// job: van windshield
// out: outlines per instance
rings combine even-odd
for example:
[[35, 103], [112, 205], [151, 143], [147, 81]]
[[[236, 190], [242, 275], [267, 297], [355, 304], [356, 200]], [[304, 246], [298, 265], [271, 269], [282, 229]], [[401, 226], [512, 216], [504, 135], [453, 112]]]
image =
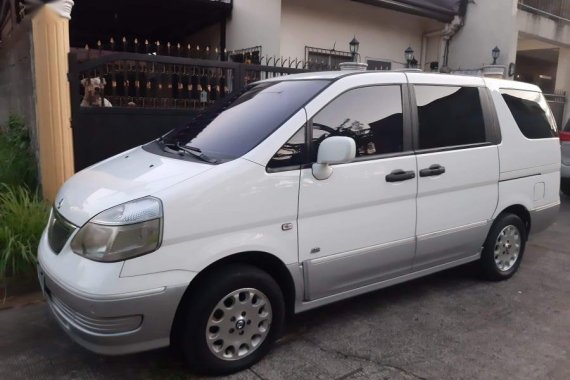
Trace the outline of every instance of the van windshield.
[[331, 82], [326, 80], [297, 80], [295, 81], [267, 82], [252, 85], [240, 93], [231, 95], [212, 106], [195, 117], [187, 124], [168, 133], [159, 140], [162, 145], [184, 149], [192, 149], [217, 162], [230, 160], [242, 156], [256, 146], [275, 131], [286, 121], [297, 112], [310, 100]]

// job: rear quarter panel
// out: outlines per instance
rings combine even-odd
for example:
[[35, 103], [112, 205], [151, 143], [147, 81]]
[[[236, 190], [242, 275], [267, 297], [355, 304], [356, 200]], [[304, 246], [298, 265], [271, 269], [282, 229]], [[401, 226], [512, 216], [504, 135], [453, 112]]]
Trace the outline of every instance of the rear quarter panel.
[[[522, 134], [500, 92], [499, 88], [509, 88], [510, 82], [497, 82], [495, 83], [488, 83], [501, 129], [502, 141], [499, 147], [500, 168], [499, 189], [499, 202], [494, 217], [510, 206], [519, 204], [524, 206], [529, 212], [538, 208], [559, 203], [560, 174], [561, 154], [559, 138], [529, 139]], [[528, 86], [525, 90], [538, 90], [534, 86], [526, 85], [520, 85], [521, 87]]]

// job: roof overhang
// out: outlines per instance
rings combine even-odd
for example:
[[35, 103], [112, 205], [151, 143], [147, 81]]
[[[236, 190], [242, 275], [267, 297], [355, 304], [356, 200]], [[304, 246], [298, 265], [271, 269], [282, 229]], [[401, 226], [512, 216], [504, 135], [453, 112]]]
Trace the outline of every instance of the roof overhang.
[[354, 1], [364, 3], [376, 6], [390, 9], [406, 13], [434, 19], [443, 22], [447, 23], [451, 22], [455, 15], [464, 16], [466, 9], [468, 0], [351, 0]]

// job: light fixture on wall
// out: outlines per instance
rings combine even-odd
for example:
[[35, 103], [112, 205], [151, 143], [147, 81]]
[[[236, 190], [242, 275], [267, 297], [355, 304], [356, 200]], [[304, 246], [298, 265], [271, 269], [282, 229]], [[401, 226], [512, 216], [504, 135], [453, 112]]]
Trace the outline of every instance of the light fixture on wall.
[[352, 40], [351, 40], [349, 44], [350, 52], [352, 56], [352, 60], [355, 62], [356, 62], [356, 58], [358, 54], [359, 46], [360, 42], [356, 39], [355, 35]]
[[496, 46], [492, 50], [493, 65], [496, 65], [497, 61], [498, 57], [499, 58], [501, 50]]
[[407, 63], [407, 68], [410, 68], [415, 58], [414, 55], [414, 50], [413, 50], [410, 45], [404, 52], [405, 54], [405, 59]]

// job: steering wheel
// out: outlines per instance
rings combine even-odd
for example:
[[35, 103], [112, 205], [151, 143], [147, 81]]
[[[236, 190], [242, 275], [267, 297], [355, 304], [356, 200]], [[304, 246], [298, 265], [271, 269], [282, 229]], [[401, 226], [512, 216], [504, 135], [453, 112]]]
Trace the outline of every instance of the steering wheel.
[[332, 135], [339, 135], [338, 130], [335, 129], [330, 127], [323, 124], [313, 122], [312, 124], [314, 128], [322, 130], [327, 132]]

